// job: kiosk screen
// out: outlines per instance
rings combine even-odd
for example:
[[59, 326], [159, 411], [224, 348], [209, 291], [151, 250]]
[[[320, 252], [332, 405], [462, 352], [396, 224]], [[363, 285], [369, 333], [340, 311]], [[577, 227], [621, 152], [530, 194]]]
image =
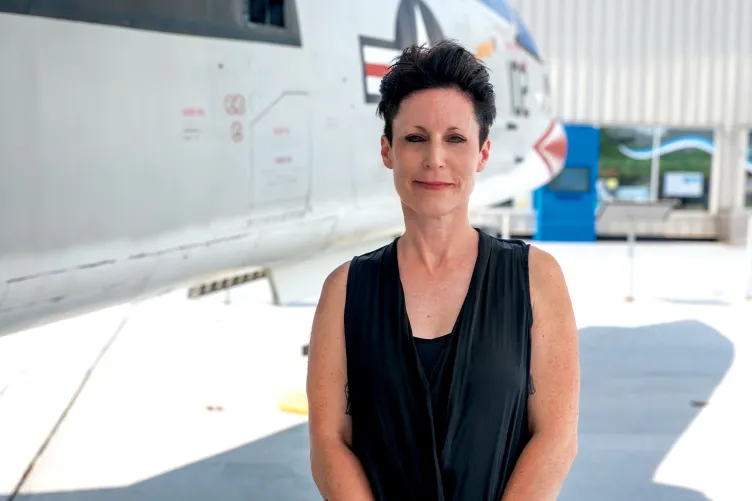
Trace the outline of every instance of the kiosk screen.
[[556, 178], [553, 179], [548, 185], [548, 190], [556, 192], [577, 192], [582, 193], [590, 191], [590, 169], [586, 167], [565, 167]]

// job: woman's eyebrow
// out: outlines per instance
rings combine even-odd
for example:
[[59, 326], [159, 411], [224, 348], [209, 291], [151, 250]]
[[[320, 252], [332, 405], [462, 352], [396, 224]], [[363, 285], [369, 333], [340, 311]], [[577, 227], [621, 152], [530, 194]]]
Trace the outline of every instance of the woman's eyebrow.
[[[419, 125], [415, 125], [414, 127], [424, 132], [428, 133], [428, 130], [424, 127]], [[452, 131], [459, 130], [459, 127], [455, 126], [451, 126], [447, 128], [446, 131]]]

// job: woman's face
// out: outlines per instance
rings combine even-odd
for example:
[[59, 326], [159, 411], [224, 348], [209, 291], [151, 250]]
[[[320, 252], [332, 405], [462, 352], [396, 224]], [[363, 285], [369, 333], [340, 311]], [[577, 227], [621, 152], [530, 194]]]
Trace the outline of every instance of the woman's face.
[[487, 139], [481, 149], [479, 142], [479, 128], [473, 104], [469, 97], [454, 89], [431, 89], [413, 93], [403, 100], [392, 124], [393, 137], [391, 146], [386, 138], [382, 136], [382, 156], [385, 166], [393, 170], [395, 186], [404, 206], [419, 215], [430, 217], [439, 217], [459, 209], [465, 211], [474, 186], [475, 173], [484, 170], [488, 158], [490, 143]]

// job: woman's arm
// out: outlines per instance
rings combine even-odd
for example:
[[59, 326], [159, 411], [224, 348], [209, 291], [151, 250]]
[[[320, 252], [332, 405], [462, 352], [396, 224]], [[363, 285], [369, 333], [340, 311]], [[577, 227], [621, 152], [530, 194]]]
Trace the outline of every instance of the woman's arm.
[[577, 329], [571, 302], [563, 274], [557, 261], [549, 254], [531, 246], [529, 257], [530, 282], [533, 313], [531, 366], [532, 387], [528, 402], [529, 421], [532, 437], [519, 459], [501, 501], [555, 501], [576, 455], [580, 380]]
[[329, 501], [370, 501], [374, 499], [366, 476], [359, 461], [351, 450], [351, 419], [347, 412], [346, 384], [347, 380], [346, 357], [344, 333], [344, 309], [349, 263], [345, 263], [332, 272], [325, 281], [314, 317], [308, 357], [307, 393], [309, 405], [309, 427], [311, 467], [313, 478], [322, 496]]

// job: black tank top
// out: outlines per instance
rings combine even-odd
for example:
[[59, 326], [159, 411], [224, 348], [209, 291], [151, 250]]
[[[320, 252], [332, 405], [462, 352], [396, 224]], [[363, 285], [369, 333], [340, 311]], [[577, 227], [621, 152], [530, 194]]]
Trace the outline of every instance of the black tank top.
[[444, 349], [445, 349], [452, 334], [448, 334], [434, 339], [413, 338], [415, 343], [416, 349], [422, 365], [424, 374], [430, 377], [435, 366]]
[[532, 316], [529, 289], [528, 258], [529, 246], [523, 242], [497, 239], [479, 230], [478, 254], [468, 292], [453, 329], [430, 374], [423, 369], [409, 323], [397, 263], [397, 240], [375, 251], [353, 258], [349, 270], [344, 318], [350, 407], [352, 420], [352, 450], [361, 462], [377, 501], [413, 500], [418, 501], [499, 501], [520, 454], [529, 440], [527, 407]]

